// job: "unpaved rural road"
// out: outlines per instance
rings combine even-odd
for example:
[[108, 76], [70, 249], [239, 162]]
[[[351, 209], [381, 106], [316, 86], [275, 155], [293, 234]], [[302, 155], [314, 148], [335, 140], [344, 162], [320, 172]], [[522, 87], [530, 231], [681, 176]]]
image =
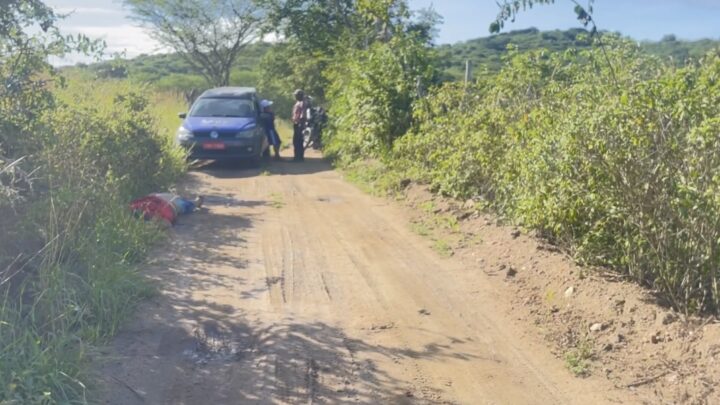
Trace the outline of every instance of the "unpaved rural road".
[[368, 196], [345, 181], [316, 155], [303, 164], [289, 162], [273, 163], [267, 171], [212, 165], [192, 173], [185, 189], [207, 195], [205, 211], [183, 218], [173, 232], [171, 246], [147, 270], [162, 292], [145, 304], [107, 349], [108, 361], [98, 368], [104, 388], [99, 403], [122, 404], [306, 404], [313, 403], [394, 404], [413, 403], [510, 404], [607, 403], [610, 395], [602, 383], [573, 377], [559, 360], [529, 338], [527, 331], [508, 321], [500, 303], [507, 301], [483, 279], [482, 272], [466, 267], [456, 259], [441, 257], [410, 229], [401, 205]]

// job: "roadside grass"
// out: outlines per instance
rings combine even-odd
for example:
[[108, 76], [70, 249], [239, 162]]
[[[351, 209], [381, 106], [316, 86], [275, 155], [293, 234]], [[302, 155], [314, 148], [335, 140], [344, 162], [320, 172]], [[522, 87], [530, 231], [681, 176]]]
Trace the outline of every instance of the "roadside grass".
[[415, 221], [411, 222], [411, 230], [417, 234], [421, 236], [426, 237], [431, 236], [433, 232], [432, 228], [425, 222], [421, 220], [417, 220], [419, 221]]
[[435, 204], [431, 199], [430, 201], [426, 201], [420, 204], [420, 206], [421, 210], [428, 214], [433, 214], [436, 208]]
[[173, 141], [178, 101], [167, 95], [151, 98], [149, 89], [122, 81], [96, 81], [81, 75], [70, 75], [67, 87], [53, 90], [60, 106], [46, 119], [54, 138], [37, 142], [44, 147], [35, 159], [43, 164], [37, 173], [40, 190], [16, 210], [2, 211], [15, 217], [24, 239], [15, 241], [0, 240], [3, 246], [39, 246], [35, 249], [17, 253], [25, 260], [15, 269], [2, 269], [4, 277], [9, 270], [15, 271], [16, 277], [11, 280], [1, 279], [0, 290], [0, 404], [63, 404], [88, 403], [89, 390], [94, 386], [90, 364], [96, 353], [95, 347], [108, 341], [119, 329], [140, 301], [155, 294], [155, 289], [139, 271], [140, 264], [165, 237], [165, 232], [155, 223], [140, 221], [128, 214], [127, 203], [139, 194], [169, 187], [185, 172], [185, 157]]
[[575, 347], [565, 353], [565, 363], [567, 368], [576, 376], [587, 376], [590, 372], [590, 363], [594, 355], [592, 344], [590, 340], [586, 339], [582, 339], [577, 342]]
[[449, 214], [444, 214], [442, 215], [438, 215], [434, 218], [437, 223], [442, 227], [454, 233], [460, 233], [460, 225], [459, 221], [455, 215]]
[[283, 196], [279, 193], [274, 193], [270, 194], [270, 205], [272, 208], [279, 209], [283, 208], [286, 204], [284, 201]]
[[340, 163], [339, 167], [341, 167], [346, 179], [367, 193], [376, 196], [391, 197], [397, 200], [404, 198], [403, 191], [403, 178], [401, 174], [396, 171], [390, 171], [382, 162], [375, 160], [364, 160], [346, 164]]
[[443, 239], [436, 239], [433, 245], [433, 249], [441, 256], [445, 258], [453, 256], [454, 252], [452, 247], [450, 243]]
[[151, 98], [151, 110], [155, 117], [158, 129], [159, 135], [167, 137], [173, 141], [177, 130], [183, 121], [178, 116], [179, 113], [187, 112], [188, 107], [186, 102], [175, 93], [169, 92], [163, 92], [153, 91]]

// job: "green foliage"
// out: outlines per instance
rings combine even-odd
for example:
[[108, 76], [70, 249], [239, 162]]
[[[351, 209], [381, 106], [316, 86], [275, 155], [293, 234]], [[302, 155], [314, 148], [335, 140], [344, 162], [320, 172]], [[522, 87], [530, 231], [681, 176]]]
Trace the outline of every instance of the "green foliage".
[[437, 48], [439, 65], [445, 72], [445, 80], [456, 80], [464, 78], [465, 60], [471, 61], [476, 76], [496, 74], [503, 66], [503, 59], [510, 44], [521, 52], [545, 49], [552, 51], [564, 51], [572, 48], [577, 49], [586, 49], [591, 47], [592, 43], [587, 37], [589, 33], [583, 29], [540, 31], [534, 27], [529, 29], [518, 30], [450, 45], [442, 45]]
[[[282, 114], [290, 110], [293, 100], [288, 97], [295, 89], [302, 89], [314, 99], [315, 104], [323, 105], [329, 101], [336, 103], [329, 95], [330, 88], [338, 85], [338, 71], [350, 69], [350, 63], [346, 62], [346, 58], [363, 59], [362, 54], [380, 53], [379, 49], [370, 49], [375, 45], [412, 37], [415, 42], [425, 44], [431, 43], [435, 23], [439, 21], [438, 15], [429, 11], [415, 16], [411, 13], [405, 0], [385, 0], [381, 1], [349, 0], [336, 1], [320, 0], [261, 0], [262, 4], [269, 10], [266, 30], [280, 34], [286, 41], [270, 49], [262, 63], [261, 91], [280, 103], [277, 110]], [[396, 43], [393, 49], [400, 49]], [[400, 93], [406, 90], [398, 89]]]
[[229, 84], [231, 70], [242, 50], [250, 43], [260, 38], [261, 12], [251, 0], [123, 0], [134, 19], [148, 29], [155, 40], [177, 52], [194, 71], [204, 77], [210, 86], [225, 86]]
[[389, 151], [394, 140], [406, 132], [412, 120], [412, 103], [418, 95], [418, 83], [430, 83], [436, 75], [432, 63], [432, 53], [424, 44], [412, 36], [397, 36], [386, 42], [378, 42], [365, 49], [350, 50], [342, 58], [343, 62], [335, 65], [328, 75], [331, 85], [329, 89], [330, 109], [333, 115], [333, 127], [328, 133], [327, 152], [342, 159], [353, 160], [359, 157], [377, 157]]
[[482, 197], [503, 214], [527, 226], [539, 229], [547, 236], [573, 249], [579, 261], [609, 266], [659, 290], [668, 301], [689, 312], [700, 310], [720, 311], [720, 295], [716, 288], [720, 272], [720, 222], [720, 202], [717, 198], [720, 159], [717, 116], [720, 112], [720, 56], [712, 52], [697, 64], [678, 68], [643, 53], [635, 44], [605, 36], [608, 60], [619, 69], [611, 72], [601, 49], [552, 53], [541, 51], [510, 55], [501, 72], [466, 88], [448, 83], [415, 106], [415, 127], [394, 145], [390, 166], [410, 177], [430, 183], [435, 191], [459, 197]]
[[317, 103], [322, 104], [325, 99], [325, 90], [328, 85], [328, 81], [323, 74], [329, 63], [329, 58], [321, 53], [313, 54], [304, 52], [295, 42], [276, 45], [266, 54], [261, 63], [260, 67], [262, 74], [259, 78], [259, 89], [264, 96], [275, 101], [274, 109], [281, 117], [289, 118], [295, 101], [292, 97], [293, 90], [301, 88], [314, 97]]
[[[579, 50], [586, 50], [591, 48], [590, 32], [582, 28], [564, 30], [542, 31], [535, 28], [528, 28], [470, 40], [450, 45], [441, 45], [437, 47], [439, 67], [444, 71], [444, 78], [447, 82], [464, 78], [465, 60], [471, 60], [475, 76], [494, 75], [504, 66], [503, 58], [509, 45], [513, 46], [520, 52], [525, 52], [543, 49], [555, 52], [561, 52], [572, 49]], [[659, 56], [680, 67], [702, 58], [707, 52], [720, 46], [720, 41], [706, 39], [694, 41], [684, 41], [680, 40], [670, 41], [665, 40], [657, 42], [649, 41], [641, 43], [642, 50], [647, 54]]]
[[594, 355], [592, 344], [588, 339], [582, 339], [576, 343], [576, 347], [565, 353], [565, 358], [566, 366], [571, 372], [577, 376], [586, 376], [589, 374], [590, 362]]
[[300, 47], [301, 52], [310, 54], [332, 52], [329, 48], [349, 30], [356, 28], [358, 11], [355, 0], [260, 0], [259, 3], [269, 11], [265, 23], [265, 31], [275, 33], [293, 41], [295, 45]]
[[[34, 153], [20, 161], [22, 172], [32, 172], [32, 181], [17, 196], [18, 202], [10, 206], [1, 206], [3, 233], [0, 243], [0, 379], [0, 403], [54, 403], [83, 402], [89, 377], [85, 372], [87, 356], [93, 344], [112, 336], [139, 300], [152, 292], [146, 281], [136, 270], [136, 266], [163, 233], [155, 225], [136, 220], [128, 213], [127, 204], [133, 197], [169, 187], [185, 169], [184, 155], [172, 142], [166, 123], [154, 118], [160, 108], [150, 107], [147, 90], [121, 81], [89, 81], [85, 75], [63, 79], [66, 84], [44, 92], [48, 107], [36, 113], [31, 132], [26, 133], [26, 150]], [[174, 106], [172, 131], [177, 125]]]
[[[491, 33], [497, 33], [501, 31], [506, 21], [514, 21], [521, 10], [529, 9], [537, 5], [555, 4], [555, 0], [503, 0], [502, 3], [498, 2], [499, 12], [496, 20], [492, 22], [489, 28]], [[587, 0], [585, 8], [580, 4], [579, 0], [571, 0], [575, 6], [574, 9], [578, 20], [585, 26], [591, 25], [594, 34], [597, 30], [595, 25], [592, 17], [595, 0]]]
[[355, 48], [358, 42], [369, 43], [373, 40], [367, 34], [368, 25], [360, 13], [355, 0], [330, 1], [326, 0], [261, 0], [260, 2], [268, 11], [268, 17], [265, 24], [265, 30], [281, 36], [286, 40], [274, 46], [264, 57], [261, 64], [260, 91], [277, 102], [276, 111], [285, 118], [289, 117], [294, 100], [291, 95], [295, 89], [302, 89], [314, 98], [316, 104], [324, 104], [326, 99], [326, 90], [330, 84], [325, 71], [333, 62], [334, 57], [348, 48]]
[[[47, 59], [73, 51], [88, 53], [98, 49], [99, 44], [82, 37], [64, 38], [55, 26], [56, 18], [52, 10], [37, 0], [11, 0], [0, 5], [0, 106], [0, 246], [0, 404], [45, 404], [85, 402], [87, 354], [93, 344], [111, 336], [139, 299], [153, 292], [136, 270], [136, 266], [161, 234], [155, 226], [132, 218], [127, 209], [127, 202], [137, 195], [169, 186], [184, 169], [184, 155], [172, 143], [165, 130], [158, 128], [144, 88], [117, 81], [91, 83], [87, 73], [79, 73], [68, 80], [49, 65]], [[123, 76], [112, 69], [106, 75]]]

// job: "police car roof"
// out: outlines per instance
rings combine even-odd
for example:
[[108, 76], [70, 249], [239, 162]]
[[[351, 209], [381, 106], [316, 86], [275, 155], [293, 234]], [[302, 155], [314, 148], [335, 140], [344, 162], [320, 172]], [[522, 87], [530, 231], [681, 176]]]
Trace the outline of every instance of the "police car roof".
[[205, 91], [199, 98], [212, 97], [225, 97], [230, 98], [247, 96], [252, 95], [257, 93], [256, 89], [251, 87], [219, 87], [221, 88], [216, 88]]

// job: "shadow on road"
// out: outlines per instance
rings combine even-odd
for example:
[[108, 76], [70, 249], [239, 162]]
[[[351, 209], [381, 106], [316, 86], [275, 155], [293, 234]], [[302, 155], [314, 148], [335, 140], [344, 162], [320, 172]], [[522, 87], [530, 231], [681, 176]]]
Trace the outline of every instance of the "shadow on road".
[[[318, 321], [300, 321], [283, 315], [282, 311], [266, 317], [276, 321], [254, 322], [260, 315], [246, 310], [252, 300], [264, 299], [272, 284], [282, 280], [267, 280], [266, 286], [251, 284], [251, 264], [241, 258], [247, 256], [245, 250], [258, 247], [248, 246], [248, 234], [259, 219], [265, 201], [238, 201], [229, 197], [209, 195], [207, 205], [240, 204], [244, 209], [244, 215], [224, 215], [213, 211], [185, 217], [175, 231], [175, 239], [169, 251], [154, 264], [148, 275], [160, 285], [161, 295], [140, 307], [137, 319], [117, 336], [111, 349], [113, 359], [105, 364], [100, 377], [109, 384], [103, 403], [141, 404], [154, 403], [217, 404], [256, 403], [262, 404], [297, 403], [374, 404], [379, 403], [430, 403], [411, 396], [409, 382], [399, 380], [377, 367], [376, 360], [388, 360], [396, 363], [408, 359], [456, 359], [473, 362], [473, 356], [441, 343], [427, 345], [421, 350], [375, 344], [351, 336], [341, 328]], [[327, 163], [313, 159], [304, 164], [282, 163], [274, 167], [286, 174], [299, 174], [306, 170], [330, 170]], [[213, 291], [212, 301], [198, 297], [198, 292]], [[438, 342], [448, 342], [448, 337], [438, 336]], [[209, 170], [225, 173], [225, 169], [215, 167]], [[236, 169], [227, 169], [229, 176]]]
[[275, 175], [306, 175], [333, 170], [330, 162], [322, 157], [317, 153], [313, 153], [313, 155], [306, 157], [303, 162], [295, 162], [290, 158], [284, 157], [281, 161], [271, 160], [264, 162], [258, 167], [249, 162], [239, 161], [202, 161], [197, 163], [192, 166], [192, 170], [202, 172], [216, 178], [227, 179], [238, 179], [270, 174]]

